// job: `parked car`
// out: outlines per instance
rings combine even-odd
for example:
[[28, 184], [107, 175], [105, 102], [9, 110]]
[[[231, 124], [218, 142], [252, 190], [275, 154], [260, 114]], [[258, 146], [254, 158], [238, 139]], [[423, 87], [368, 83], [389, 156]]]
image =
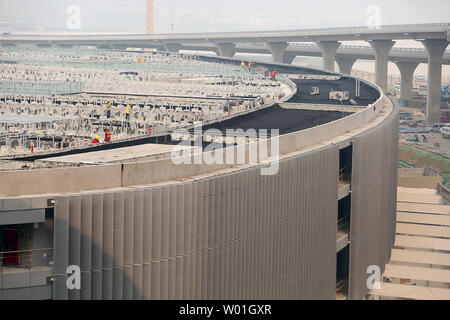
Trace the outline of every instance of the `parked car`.
[[400, 121], [400, 125], [408, 125], [416, 120], [413, 119], [415, 118], [405, 118]]
[[450, 127], [450, 123], [437, 123], [432, 126], [431, 131], [436, 133], [440, 133], [442, 128], [446, 128]]
[[441, 133], [443, 137], [443, 138], [450, 139], [450, 127], [445, 127], [447, 128], [443, 128], [441, 129]]

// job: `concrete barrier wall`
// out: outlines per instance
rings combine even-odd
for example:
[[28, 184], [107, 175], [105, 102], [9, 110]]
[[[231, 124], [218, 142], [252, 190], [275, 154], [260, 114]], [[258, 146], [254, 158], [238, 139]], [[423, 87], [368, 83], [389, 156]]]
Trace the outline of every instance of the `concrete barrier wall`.
[[308, 110], [321, 111], [332, 111], [343, 112], [356, 113], [361, 111], [367, 107], [359, 106], [342, 106], [336, 105], [318, 104], [296, 103], [280, 103], [279, 106], [284, 109]]
[[399, 168], [398, 171], [398, 176], [401, 177], [424, 177], [425, 175], [425, 168]]
[[433, 189], [437, 189], [439, 183], [442, 183], [443, 179], [443, 178], [439, 176], [429, 177], [424, 176], [414, 177], [413, 176], [407, 177], [403, 176], [398, 178], [398, 185], [399, 187], [408, 188], [418, 188]]
[[[56, 197], [55, 214], [55, 268], [54, 298], [61, 299], [221, 299], [334, 299], [336, 280], [336, 244], [338, 171], [339, 151], [334, 145], [282, 161], [277, 176], [262, 177], [258, 167], [204, 179], [155, 187], [105, 193], [83, 194], [81, 205], [89, 208], [79, 213], [80, 196]], [[80, 292], [69, 291], [65, 285], [67, 277], [63, 274], [69, 264], [82, 262], [82, 281], [85, 285]], [[90, 259], [84, 250], [79, 251], [80, 241], [82, 246], [92, 245]]]
[[34, 170], [4, 171], [0, 172], [0, 195], [6, 197], [20, 196], [36, 194], [48, 194], [78, 192], [82, 190], [89, 190], [109, 188], [116, 188], [121, 186], [121, 165], [111, 165], [109, 166], [81, 167], [75, 167], [48, 169]]

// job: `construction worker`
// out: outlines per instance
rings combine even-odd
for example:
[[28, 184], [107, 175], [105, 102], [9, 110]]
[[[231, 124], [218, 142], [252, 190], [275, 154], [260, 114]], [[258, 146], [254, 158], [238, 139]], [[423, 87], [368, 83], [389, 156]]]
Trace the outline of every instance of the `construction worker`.
[[111, 142], [111, 137], [112, 135], [109, 129], [110, 128], [106, 128], [104, 129], [105, 137], [104, 142]]
[[100, 143], [100, 138], [101, 137], [97, 136], [91, 141], [92, 144], [96, 144]]
[[110, 99], [108, 99], [106, 105], [106, 111], [107, 119], [110, 119], [111, 117], [111, 112], [112, 108]]
[[130, 115], [133, 107], [133, 104], [129, 104], [126, 108], [125, 113], [127, 123], [130, 119]]

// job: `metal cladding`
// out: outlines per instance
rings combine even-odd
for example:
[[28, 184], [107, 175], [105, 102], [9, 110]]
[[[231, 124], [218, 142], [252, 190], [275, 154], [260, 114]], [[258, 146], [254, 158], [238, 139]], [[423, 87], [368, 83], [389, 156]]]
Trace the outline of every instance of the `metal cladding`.
[[352, 185], [352, 201], [350, 263], [349, 299], [363, 299], [369, 292], [367, 284], [369, 266], [379, 266], [383, 274], [384, 268], [390, 259], [391, 250], [394, 246], [396, 230], [397, 175], [399, 110], [397, 107], [389, 118], [381, 124], [359, 135], [354, 138]]
[[[281, 162], [279, 175], [263, 177], [257, 167], [228, 174], [166, 186], [79, 196], [57, 197], [55, 210], [55, 271], [54, 299], [288, 299], [335, 299], [336, 251], [338, 149], [332, 145], [317, 151], [297, 156]], [[73, 262], [78, 262], [82, 261], [81, 294], [67, 290], [65, 270]], [[91, 258], [87, 258], [84, 251], [80, 252], [80, 227], [82, 248], [91, 244]], [[62, 239], [63, 234], [71, 236]]]

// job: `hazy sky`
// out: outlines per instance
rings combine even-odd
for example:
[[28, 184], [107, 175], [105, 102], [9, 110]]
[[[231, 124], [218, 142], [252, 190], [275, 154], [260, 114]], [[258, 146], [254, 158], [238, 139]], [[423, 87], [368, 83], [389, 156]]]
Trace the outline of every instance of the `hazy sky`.
[[[373, 14], [368, 12], [369, 7], [376, 6], [375, 10], [379, 10], [379, 20], [382, 25], [395, 24], [450, 23], [450, 0], [224, 0], [154, 0], [155, 33], [169, 33], [173, 31], [178, 33], [274, 30], [350, 26], [365, 26]], [[81, 32], [120, 32], [145, 33], [146, 0], [0, 0], [0, 31], [73, 32], [66, 27], [69, 16], [66, 9], [72, 5], [80, 6]], [[360, 70], [373, 72], [374, 62], [358, 61], [354, 67]], [[424, 47], [417, 41], [398, 41], [396, 46], [409, 47]], [[424, 63], [417, 70], [416, 74], [426, 74], [427, 68]], [[445, 79], [449, 81], [450, 67], [444, 66], [443, 71]], [[14, 23], [19, 29], [13, 30], [7, 29], [5, 22]], [[398, 74], [397, 68], [391, 63], [389, 69], [392, 74]], [[368, 43], [352, 43], [364, 45]]]
[[[366, 25], [369, 15], [366, 10], [374, 4], [380, 8], [380, 19], [382, 24], [398, 24], [450, 22], [450, 0], [282, 0], [228, 0], [224, 1], [198, 0], [155, 0], [155, 31], [159, 33], [172, 32], [172, 23], [175, 32], [197, 32], [284, 29], [290, 29], [314, 27], [355, 26]], [[67, 8], [71, 5], [78, 5], [81, 10], [81, 32], [145, 32], [145, 0], [0, 0], [0, 22], [14, 22], [31, 27], [38, 31], [67, 31]]]

